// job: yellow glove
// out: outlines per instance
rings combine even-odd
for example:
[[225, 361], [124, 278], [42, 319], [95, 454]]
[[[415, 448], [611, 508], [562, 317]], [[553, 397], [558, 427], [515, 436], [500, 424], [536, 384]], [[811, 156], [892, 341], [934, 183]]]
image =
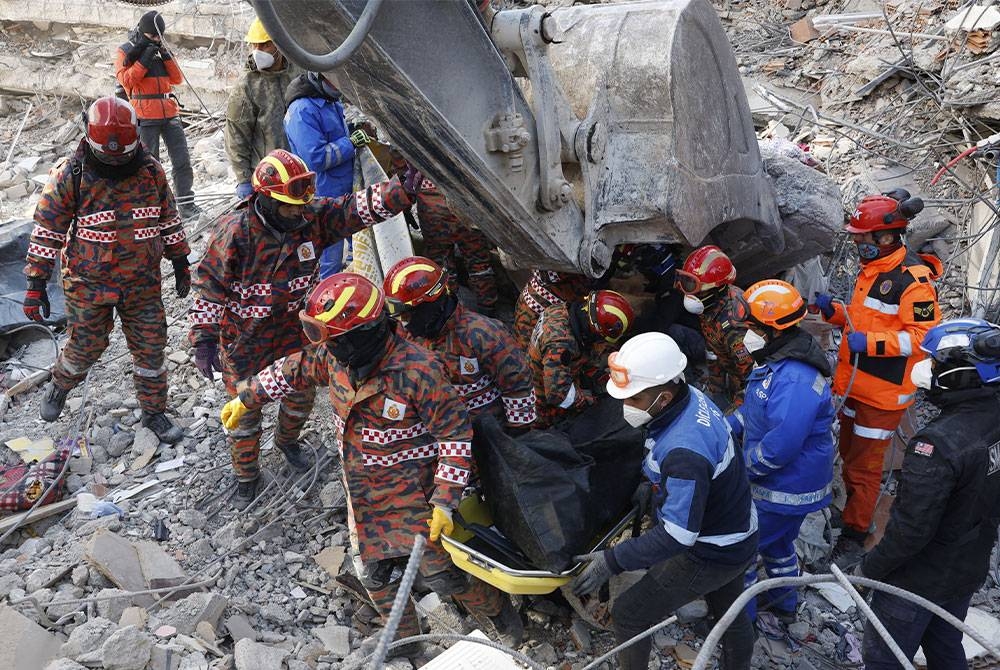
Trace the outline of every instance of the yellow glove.
[[221, 422], [226, 429], [231, 430], [236, 428], [241, 418], [248, 410], [238, 395], [237, 396], [225, 404], [221, 412]]
[[454, 531], [454, 524], [451, 511], [440, 507], [433, 507], [432, 516], [428, 523], [430, 530], [430, 537], [431, 541], [438, 541], [442, 533], [449, 535]]

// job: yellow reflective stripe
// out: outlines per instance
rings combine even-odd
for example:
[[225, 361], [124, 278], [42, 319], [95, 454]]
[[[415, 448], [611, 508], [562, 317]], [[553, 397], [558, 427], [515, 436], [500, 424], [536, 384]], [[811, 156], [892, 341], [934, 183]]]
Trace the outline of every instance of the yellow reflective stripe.
[[374, 307], [378, 300], [378, 291], [372, 290], [368, 303], [358, 312], [358, 317], [364, 318], [370, 315]]
[[629, 322], [628, 318], [624, 312], [620, 309], [615, 306], [611, 305], [606, 305], [605, 308], [607, 311], [619, 318], [624, 325], [622, 332], [623, 333], [627, 331], [629, 326]]
[[330, 309], [315, 316], [316, 319], [324, 323], [328, 323], [334, 318], [340, 314], [347, 303], [353, 295], [356, 289], [352, 286], [347, 286], [341, 294], [337, 298], [333, 305]]
[[416, 264], [402, 270], [394, 279], [391, 285], [391, 290], [393, 294], [399, 291], [403, 281], [408, 275], [415, 271], [421, 271], [434, 272], [435, 268], [427, 264]]
[[273, 166], [278, 172], [283, 183], [287, 183], [289, 180], [289, 173], [283, 164], [274, 156], [266, 156], [262, 162], [265, 162]]

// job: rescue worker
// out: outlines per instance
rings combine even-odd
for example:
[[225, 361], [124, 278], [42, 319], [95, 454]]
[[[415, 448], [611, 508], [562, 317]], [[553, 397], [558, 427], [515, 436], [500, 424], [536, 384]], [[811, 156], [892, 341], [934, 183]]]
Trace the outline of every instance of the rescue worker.
[[528, 356], [533, 380], [537, 414], [536, 427], [546, 428], [561, 420], [575, 415], [596, 402], [595, 391], [599, 390], [607, 378], [607, 357], [613, 347], [628, 331], [634, 320], [633, 309], [625, 297], [615, 291], [599, 290], [590, 293], [581, 301], [552, 305], [544, 310], [534, 328], [528, 349]]
[[[521, 621], [509, 600], [496, 589], [457, 569], [440, 545], [440, 535], [453, 532], [453, 517], [472, 468], [472, 427], [462, 399], [448, 381], [448, 374], [435, 356], [396, 334], [396, 324], [383, 312], [384, 296], [365, 276], [342, 272], [318, 283], [299, 315], [303, 330], [313, 346], [278, 360], [250, 379], [222, 411], [223, 424], [232, 429], [241, 415], [294, 392], [317, 386], [329, 386], [337, 448], [341, 456], [343, 485], [347, 493], [350, 536], [360, 579], [381, 617], [388, 617], [415, 535], [429, 531], [430, 539], [420, 565], [421, 585], [455, 600], [482, 624], [491, 624], [501, 633], [520, 638]], [[408, 603], [395, 635], [400, 638], [421, 633], [413, 606]]]
[[[221, 371], [228, 392], [236, 393], [236, 383], [283, 356], [297, 352], [306, 345], [296, 314], [313, 282], [320, 250], [368, 226], [386, 219], [412, 203], [415, 171], [410, 174], [410, 187], [394, 179], [373, 185], [346, 198], [315, 198], [315, 176], [300, 158], [282, 149], [273, 151], [259, 163], [252, 178], [255, 193], [217, 223], [198, 269], [194, 302], [189, 313], [190, 335], [196, 366], [208, 380], [214, 379], [213, 369]], [[227, 436], [238, 485], [234, 506], [243, 509], [255, 498], [259, 480], [259, 460], [262, 415], [253, 410]], [[297, 440], [311, 410], [315, 391], [305, 388], [282, 399], [273, 440], [294, 469], [306, 469], [310, 465]]]
[[840, 412], [839, 452], [843, 460], [842, 471], [847, 497], [842, 516], [843, 528], [832, 553], [832, 561], [852, 565], [860, 555], [869, 532], [880, 487], [885, 452], [905, 410], [913, 403], [916, 388], [910, 378], [910, 370], [922, 358], [918, 344], [939, 319], [934, 279], [940, 274], [940, 263], [936, 258], [919, 256], [907, 250], [902, 239], [909, 220], [923, 209], [923, 202], [902, 190], [889, 195], [865, 196], [851, 216], [846, 228], [857, 247], [862, 264], [849, 305], [845, 307], [827, 294], [816, 295], [815, 303], [826, 321], [847, 330], [841, 342], [833, 386], [834, 393], [847, 397]]
[[[651, 488], [657, 524], [638, 537], [628, 539], [607, 550], [575, 557], [589, 563], [571, 586], [577, 595], [597, 592], [611, 576], [626, 571], [647, 569], [643, 578], [616, 597], [611, 609], [611, 621], [617, 643], [622, 643], [666, 618], [674, 610], [703, 595], [713, 616], [719, 620], [743, 591], [744, 573], [757, 552], [757, 521], [744, 466], [722, 414], [706, 395], [685, 382], [686, 358], [669, 335], [653, 332], [634, 336], [609, 358], [611, 375], [606, 392], [624, 402], [624, 418], [631, 426], [648, 426], [648, 453], [642, 471]], [[750, 669], [754, 637], [749, 615], [743, 609], [723, 636], [721, 667], [726, 670]], [[652, 641], [647, 637], [618, 652], [618, 667], [624, 670], [646, 670]]]
[[184, 435], [165, 415], [168, 386], [164, 356], [167, 328], [161, 293], [160, 258], [169, 259], [174, 267], [177, 296], [184, 298], [192, 286], [187, 256], [190, 251], [163, 168], [140, 144], [138, 119], [131, 105], [112, 96], [97, 99], [88, 109], [86, 135], [71, 158], [55, 166], [36, 206], [24, 273], [28, 279], [23, 311], [30, 319], [40, 321], [50, 313], [46, 287], [60, 253], [69, 338], [52, 369], [52, 380], [46, 385], [40, 408], [41, 419], [51, 422], [60, 417], [68, 392], [82, 381], [107, 347], [116, 311], [133, 360], [133, 377], [143, 425], [151, 429], [162, 442], [177, 443]]
[[686, 259], [682, 269], [677, 271], [677, 286], [684, 294], [684, 306], [687, 311], [698, 316], [701, 331], [708, 349], [706, 366], [708, 375], [705, 381], [705, 390], [715, 402], [729, 413], [742, 403], [744, 382], [753, 367], [753, 360], [743, 344], [746, 328], [731, 321], [734, 303], [743, 293], [735, 284], [736, 269], [729, 257], [718, 246], [706, 245], [694, 250]]
[[536, 416], [534, 392], [526, 355], [500, 323], [465, 308], [448, 286], [448, 272], [429, 258], [416, 256], [399, 261], [386, 275], [383, 287], [390, 313], [400, 321], [408, 338], [438, 355], [453, 385], [463, 398], [472, 418], [483, 412], [489, 412], [504, 420], [511, 429], [524, 429], [530, 427]]
[[[913, 436], [905, 450], [898, 491], [883, 538], [863, 559], [856, 574], [908, 590], [931, 601], [963, 621], [973, 596], [982, 586], [988, 574], [1000, 516], [1000, 380], [1000, 326], [977, 319], [958, 319], [943, 322], [927, 332], [919, 348], [929, 356], [913, 365], [910, 373], [913, 384], [926, 390], [926, 398], [940, 409], [940, 414]], [[922, 646], [930, 670], [968, 667], [962, 644], [963, 633], [919, 605], [877, 590], [870, 602], [873, 611], [910, 661]], [[865, 625], [863, 656], [866, 669], [879, 670], [901, 667], [869, 622]]]
[[183, 75], [172, 55], [163, 43], [165, 20], [158, 11], [149, 11], [141, 16], [137, 25], [129, 34], [129, 39], [117, 49], [115, 64], [115, 76], [128, 98], [139, 120], [139, 136], [147, 152], [158, 160], [161, 135], [164, 141], [171, 163], [173, 184], [182, 217], [195, 218], [201, 210], [194, 204], [193, 183], [193, 171], [183, 125], [179, 116], [179, 107], [172, 89], [183, 82]]
[[[285, 94], [292, 80], [303, 72], [286, 60], [272, 41], [259, 19], [255, 18], [244, 37], [250, 51], [246, 60], [245, 69], [229, 96], [226, 109], [225, 138], [226, 153], [238, 181], [236, 194], [239, 199], [247, 199], [253, 192], [252, 175], [256, 166], [273, 149], [290, 149], [283, 123], [285, 112]], [[334, 194], [319, 193], [320, 195], [341, 196], [352, 190], [350, 185], [345, 192]], [[292, 151], [305, 158], [303, 153]]]
[[[328, 197], [340, 197], [353, 191], [355, 148], [367, 145], [372, 140], [362, 128], [351, 132], [345, 118], [340, 92], [322, 73], [310, 72], [292, 79], [285, 94], [287, 108], [284, 118], [284, 129], [291, 151], [301, 157], [310, 169], [317, 173], [317, 195]], [[343, 270], [345, 240], [324, 249], [320, 258], [320, 279]]]
[[[759, 551], [768, 577], [799, 576], [799, 566], [794, 543], [806, 516], [830, 503], [834, 452], [831, 428], [834, 416], [831, 391], [826, 378], [833, 373], [825, 354], [814, 338], [798, 326], [807, 313], [807, 305], [793, 285], [779, 280], [764, 280], [749, 287], [737, 303], [733, 321], [747, 329], [743, 340], [756, 365], [748, 377], [744, 404], [727, 418], [735, 436], [742, 437], [742, 452], [759, 521]], [[798, 597], [794, 587], [782, 587], [765, 592], [760, 599], [784, 623], [794, 622]], [[756, 562], [747, 573], [747, 588], [758, 580]], [[755, 603], [748, 608], [755, 617]]]
[[514, 335], [521, 348], [527, 349], [535, 325], [543, 311], [551, 305], [562, 304], [582, 298], [588, 292], [591, 283], [584, 275], [543, 270], [533, 270], [529, 279], [522, 289], [515, 307], [514, 324]]

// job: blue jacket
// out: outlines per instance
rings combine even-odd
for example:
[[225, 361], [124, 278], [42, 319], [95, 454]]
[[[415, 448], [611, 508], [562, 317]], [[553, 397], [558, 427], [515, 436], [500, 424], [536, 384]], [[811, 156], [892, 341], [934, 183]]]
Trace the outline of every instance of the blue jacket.
[[774, 352], [767, 354], [761, 364], [753, 370], [748, 378], [744, 403], [729, 419], [735, 434], [743, 438], [743, 451], [755, 504], [763, 511], [784, 514], [804, 514], [823, 508], [830, 503], [834, 449], [831, 429], [834, 413], [830, 386], [826, 378], [830, 372], [829, 362], [812, 337], [797, 328], [784, 337]]
[[648, 454], [643, 465], [644, 474], [653, 484], [657, 524], [641, 536], [626, 541], [609, 550], [608, 561], [613, 571], [632, 570], [649, 567], [684, 551], [704, 560], [731, 565], [741, 565], [757, 552], [757, 516], [752, 503], [744, 465], [738, 454], [728, 426], [720, 411], [702, 392], [692, 387], [684, 386], [684, 394], [676, 399], [669, 409], [649, 424]]
[[317, 90], [309, 80], [307, 75], [301, 75], [291, 82], [286, 93], [287, 110], [284, 119], [285, 132], [291, 151], [302, 158], [311, 170], [316, 172], [316, 194], [320, 196], [337, 197], [352, 192], [354, 177], [353, 160], [356, 150], [350, 140], [342, 103]]

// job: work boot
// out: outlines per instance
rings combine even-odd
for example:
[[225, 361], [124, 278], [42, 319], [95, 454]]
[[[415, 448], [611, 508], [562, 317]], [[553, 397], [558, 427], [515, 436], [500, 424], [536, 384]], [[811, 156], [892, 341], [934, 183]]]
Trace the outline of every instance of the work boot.
[[178, 208], [178, 212], [183, 220], [193, 220], [199, 218], [202, 211], [198, 205], [192, 202], [181, 204]]
[[153, 431], [161, 442], [169, 444], [175, 444], [181, 440], [184, 436], [184, 432], [181, 428], [174, 425], [164, 413], [151, 413], [143, 411], [141, 417], [141, 425], [148, 428]]
[[864, 543], [868, 535], [845, 525], [831, 553], [830, 563], [835, 563], [840, 569], [845, 571], [855, 566], [865, 553]]
[[252, 480], [238, 482], [237, 490], [233, 500], [233, 506], [238, 510], [245, 510], [257, 496], [259, 481], [259, 477]]
[[523, 623], [518, 611], [513, 605], [509, 597], [504, 596], [502, 609], [498, 614], [488, 618], [495, 629], [499, 642], [511, 649], [516, 649], [522, 644], [524, 633]]
[[52, 422], [58, 419], [64, 407], [69, 390], [58, 387], [54, 381], [50, 381], [45, 387], [43, 396], [40, 403], [40, 417], [47, 422]]
[[312, 463], [299, 443], [295, 443], [288, 445], [276, 444], [277, 448], [283, 453], [286, 460], [292, 469], [301, 472], [308, 470], [312, 467]]

